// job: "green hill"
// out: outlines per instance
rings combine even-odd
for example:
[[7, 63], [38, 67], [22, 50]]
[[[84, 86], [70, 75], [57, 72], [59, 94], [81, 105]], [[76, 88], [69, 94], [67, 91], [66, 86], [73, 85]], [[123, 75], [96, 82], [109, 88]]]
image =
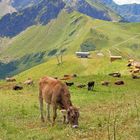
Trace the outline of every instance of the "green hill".
[[[81, 14], [77, 12], [68, 13], [63, 10], [57, 19], [53, 20], [47, 25], [41, 25], [33, 26], [29, 28], [16, 37], [12, 38], [9, 44], [9, 47], [7, 47], [1, 52], [0, 56], [4, 61], [6, 60], [10, 63], [6, 64], [3, 64], [0, 70], [3, 76], [9, 74], [9, 75], [18, 73], [26, 69], [33, 67], [33, 66], [43, 62], [43, 61], [47, 61], [58, 54], [63, 51], [65, 55], [74, 55], [76, 51], [82, 50], [86, 51], [90, 50], [91, 51], [103, 51], [107, 55], [109, 55], [107, 51], [111, 49], [112, 55], [121, 55], [125, 58], [131, 57], [138, 59], [140, 56], [139, 52], [140, 50], [140, 23], [120, 23], [104, 21], [90, 18], [90, 17]], [[5, 65], [7, 73], [4, 73], [2, 69]], [[8, 71], [11, 64], [11, 62], [13, 67], [12, 71]]]

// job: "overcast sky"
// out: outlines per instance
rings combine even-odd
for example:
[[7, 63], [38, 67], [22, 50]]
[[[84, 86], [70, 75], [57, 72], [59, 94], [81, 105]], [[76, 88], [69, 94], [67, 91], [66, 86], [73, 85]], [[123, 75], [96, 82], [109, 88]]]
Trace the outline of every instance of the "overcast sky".
[[113, 0], [118, 4], [129, 4], [136, 3], [140, 4], [140, 0]]

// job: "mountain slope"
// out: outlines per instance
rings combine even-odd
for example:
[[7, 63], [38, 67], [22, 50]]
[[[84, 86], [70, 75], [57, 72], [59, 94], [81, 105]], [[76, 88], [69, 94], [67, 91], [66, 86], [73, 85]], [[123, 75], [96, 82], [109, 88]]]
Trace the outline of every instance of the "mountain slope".
[[[0, 56], [3, 60], [0, 68], [1, 78], [7, 75], [15, 74], [32, 67], [36, 65], [45, 61], [49, 61], [52, 57], [56, 57], [56, 54], [60, 54], [60, 52], [64, 52], [65, 55], [74, 55], [76, 51], [85, 50], [93, 51], [97, 51], [105, 53], [109, 57], [108, 50], [111, 50], [112, 54], [117, 55], [122, 55], [125, 59], [130, 57], [135, 58], [140, 58], [140, 53], [139, 55], [140, 47], [140, 24], [136, 23], [131, 23], [127, 24], [123, 23], [115, 23], [93, 19], [77, 12], [68, 13], [64, 10], [59, 14], [58, 18], [52, 21], [47, 25], [43, 25], [33, 26], [29, 28], [25, 31], [19, 35], [13, 38], [10, 42], [9, 47], [8, 46], [1, 52]], [[6, 61], [6, 64], [2, 64]]]
[[[132, 22], [140, 22], [140, 4], [130, 4], [122, 5], [118, 5], [112, 0], [99, 0], [99, 1], [107, 6], [116, 12], [123, 17], [125, 21]], [[91, 1], [95, 1], [97, 0], [93, 0]]]

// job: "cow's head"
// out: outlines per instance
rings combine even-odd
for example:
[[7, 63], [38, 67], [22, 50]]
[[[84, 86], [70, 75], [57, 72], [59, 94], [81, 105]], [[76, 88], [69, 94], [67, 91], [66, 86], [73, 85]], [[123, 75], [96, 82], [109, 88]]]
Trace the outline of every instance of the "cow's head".
[[67, 113], [67, 119], [68, 123], [70, 123], [71, 124], [73, 128], [78, 128], [78, 124], [79, 114], [79, 109], [75, 107], [71, 106], [72, 107], [68, 108]]

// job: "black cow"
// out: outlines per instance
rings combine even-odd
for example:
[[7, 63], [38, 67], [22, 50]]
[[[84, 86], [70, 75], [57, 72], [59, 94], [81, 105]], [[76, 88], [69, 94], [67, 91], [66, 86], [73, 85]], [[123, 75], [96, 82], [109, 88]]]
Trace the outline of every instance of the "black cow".
[[135, 79], [140, 79], [140, 76], [134, 75], [132, 75], [132, 78]]
[[72, 82], [66, 82], [64, 83], [68, 86], [71, 86], [75, 84]]
[[92, 82], [88, 82], [87, 86], [88, 84], [88, 90], [90, 91], [91, 90], [92, 91], [94, 87], [95, 83], [94, 81], [90, 81]]
[[22, 86], [16, 85], [14, 87], [13, 85], [13, 90], [22, 90], [24, 88]]

